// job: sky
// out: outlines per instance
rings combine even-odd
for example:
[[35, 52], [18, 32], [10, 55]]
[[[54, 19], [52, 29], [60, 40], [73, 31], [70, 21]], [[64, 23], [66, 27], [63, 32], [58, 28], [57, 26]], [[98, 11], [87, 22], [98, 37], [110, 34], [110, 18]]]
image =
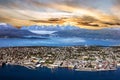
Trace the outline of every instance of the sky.
[[0, 22], [3, 22], [8, 23], [17, 27], [33, 25], [55, 25], [59, 24], [60, 25], [72, 25], [77, 26], [82, 28], [95, 29], [103, 28], [108, 27], [119, 26], [120, 24], [120, 0], [0, 0]]

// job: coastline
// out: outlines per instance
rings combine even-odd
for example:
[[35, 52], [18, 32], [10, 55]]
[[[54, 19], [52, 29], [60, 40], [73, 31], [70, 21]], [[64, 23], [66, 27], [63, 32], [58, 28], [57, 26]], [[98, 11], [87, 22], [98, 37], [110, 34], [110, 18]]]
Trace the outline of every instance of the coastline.
[[[73, 46], [71, 47], [22, 47], [4, 48], [0, 48], [0, 64], [2, 67], [2, 63], [13, 65], [18, 65], [33, 69], [37, 68], [38, 67], [46, 67], [51, 68], [64, 67], [72, 69], [78, 71], [102, 71], [117, 70], [118, 65], [117, 65], [120, 60], [116, 57], [115, 60], [110, 58], [111, 57], [113, 57], [118, 56], [120, 52], [119, 53], [120, 47], [118, 46], [111, 47], [93, 46], [89, 46], [85, 47], [79, 46]], [[105, 60], [102, 60], [102, 58], [97, 57], [99, 59], [97, 60], [92, 59], [95, 57], [93, 56], [98, 56], [98, 53], [100, 57], [102, 57], [104, 54], [108, 56], [106, 56]], [[100, 58], [101, 60], [100, 62], [98, 61]], [[110, 59], [110, 61], [106, 60], [108, 59]], [[74, 55], [76, 56], [73, 57], [73, 55]], [[109, 58], [106, 57], [110, 56]], [[90, 57], [90, 60], [86, 60], [89, 59]], [[105, 53], [100, 53], [103, 52]], [[99, 65], [98, 67], [96, 66]], [[69, 56], [70, 54], [71, 56]], [[107, 53], [109, 54], [106, 54]], [[114, 62], [111, 62], [112, 61]]]

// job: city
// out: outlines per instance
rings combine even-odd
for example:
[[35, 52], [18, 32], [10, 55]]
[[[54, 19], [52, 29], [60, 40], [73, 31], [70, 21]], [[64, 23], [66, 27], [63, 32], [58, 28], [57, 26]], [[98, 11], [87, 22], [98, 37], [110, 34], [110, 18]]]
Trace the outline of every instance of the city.
[[82, 47], [74, 46], [76, 47], [27, 47], [5, 48], [1, 48], [0, 51], [0, 63], [1, 67], [4, 67], [4, 65], [17, 65], [24, 66], [31, 69], [35, 69], [39, 67], [57, 68], [60, 67], [67, 68], [79, 71], [99, 71], [112, 70], [116, 70], [120, 65], [120, 47], [102, 47], [98, 46]]

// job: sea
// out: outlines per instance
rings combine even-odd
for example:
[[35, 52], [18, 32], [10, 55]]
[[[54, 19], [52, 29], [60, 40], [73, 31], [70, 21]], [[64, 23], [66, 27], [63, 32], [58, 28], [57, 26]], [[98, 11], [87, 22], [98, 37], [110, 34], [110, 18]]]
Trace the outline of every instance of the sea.
[[25, 67], [19, 66], [15, 66], [10, 65], [6, 66], [2, 68], [0, 68], [0, 80], [120, 80], [120, 68], [116, 69], [118, 70], [104, 71], [92, 71], [94, 72], [90, 71], [76, 71], [71, 69], [63, 68], [59, 68], [51, 69], [44, 67], [43, 68], [29, 69]]
[[0, 38], [0, 47], [14, 47], [29, 46], [53, 46], [57, 47], [72, 46], [119, 46], [120, 44], [120, 40], [116, 40], [104, 39], [94, 39], [84, 38], [74, 37], [70, 38], [62, 37], [50, 37], [52, 38], [48, 37], [50, 38], [42, 38], [38, 39], [32, 38], [28, 39], [30, 38]]

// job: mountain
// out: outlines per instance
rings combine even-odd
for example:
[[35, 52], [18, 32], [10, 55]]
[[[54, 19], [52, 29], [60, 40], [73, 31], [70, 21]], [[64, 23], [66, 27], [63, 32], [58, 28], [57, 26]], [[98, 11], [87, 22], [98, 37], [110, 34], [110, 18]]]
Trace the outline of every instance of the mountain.
[[34, 32], [38, 32], [39, 34], [39, 31], [54, 31], [54, 33], [52, 33], [54, 37], [67, 37], [65, 38], [70, 37], [68, 38], [77, 37], [84, 38], [99, 39], [107, 39], [120, 40], [120, 28], [117, 27], [113, 28], [106, 28], [98, 30], [93, 30], [85, 29], [74, 26], [68, 25], [62, 26], [58, 25], [54, 26], [55, 25], [46, 26], [42, 25], [40, 26], [35, 25], [31, 26], [27, 26], [29, 27], [25, 26], [20, 29], [23, 30], [28, 30]]
[[70, 38], [75, 37], [85, 38], [98, 39], [107, 39], [120, 40], [120, 29], [117, 29], [117, 30], [113, 28], [109, 29], [93, 30], [84, 29], [70, 30], [66, 30], [55, 32], [54, 34], [59, 37], [72, 37]]
[[67, 30], [80, 29], [78, 27], [69, 25], [62, 26], [58, 25], [51, 25], [47, 26], [43, 25], [39, 26], [37, 25], [34, 25], [30, 26], [24, 26], [20, 29], [25, 30], [43, 30], [52, 31], [56, 31]]
[[50, 36], [46, 34], [44, 35], [45, 34], [41, 35], [43, 34], [39, 35], [41, 34], [36, 34], [31, 32], [27, 30], [24, 30], [18, 29], [8, 24], [4, 23], [0, 23], [0, 38], [45, 38]]
[[11, 29], [17, 29], [11, 25], [10, 25], [6, 23], [0, 23], [0, 30], [4, 30]]
[[0, 23], [0, 37], [2, 38], [6, 37], [13, 38], [48, 38], [52, 36], [53, 38], [56, 37], [63, 37], [68, 38], [66, 37], [70, 38], [75, 37], [84, 38], [97, 39], [101, 39], [105, 40], [107, 39], [111, 40], [109, 39], [116, 40], [120, 40], [120, 28], [106, 28], [98, 30], [92, 30], [84, 29], [73, 26], [68, 25], [64, 26], [56, 25], [55, 27], [54, 25], [46, 26], [45, 25], [39, 26], [35, 25], [31, 26], [26, 27], [28, 26], [23, 26], [23, 27], [19, 29], [15, 28], [8, 24], [4, 23]]

